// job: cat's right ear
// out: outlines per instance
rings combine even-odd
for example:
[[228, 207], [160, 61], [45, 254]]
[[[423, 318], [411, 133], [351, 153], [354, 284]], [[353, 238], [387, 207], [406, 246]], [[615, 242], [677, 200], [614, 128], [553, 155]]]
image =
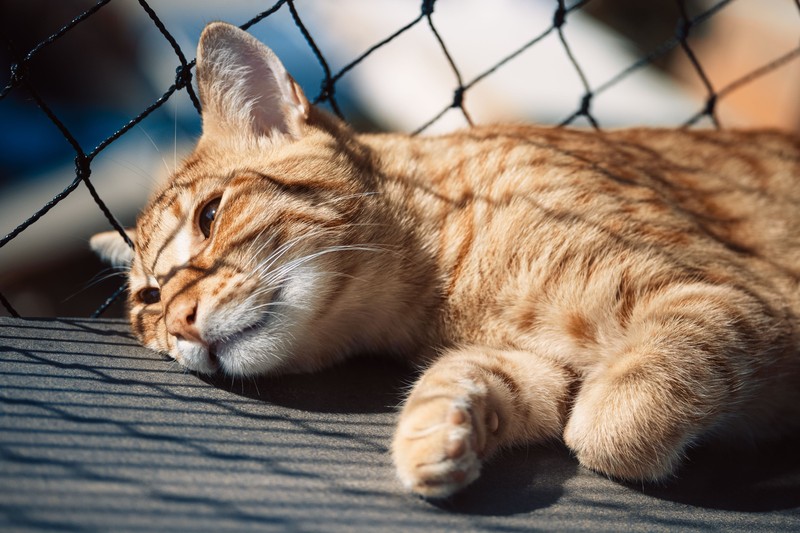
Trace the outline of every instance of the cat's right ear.
[[252, 134], [256, 136], [288, 136], [295, 139], [300, 137], [309, 115], [310, 104], [300, 88], [286, 70], [278, 58], [270, 49], [246, 32], [227, 23], [215, 22], [206, 26], [200, 38], [197, 53], [197, 75], [202, 111], [204, 137], [218, 135]]
[[[90, 240], [90, 247], [103, 261], [115, 267], [129, 267], [134, 257], [134, 251], [117, 231], [107, 231], [93, 235]], [[136, 235], [135, 230], [130, 229], [126, 229], [126, 233], [132, 242], [136, 242]]]

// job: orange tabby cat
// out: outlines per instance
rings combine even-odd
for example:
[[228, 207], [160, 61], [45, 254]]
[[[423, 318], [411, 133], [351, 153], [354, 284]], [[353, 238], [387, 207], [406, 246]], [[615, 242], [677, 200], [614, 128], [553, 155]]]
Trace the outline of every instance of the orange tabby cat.
[[315, 370], [357, 352], [390, 353], [427, 366], [402, 409], [392, 449], [399, 480], [410, 490], [429, 497], [448, 496], [476, 479], [486, 459], [502, 447], [562, 438], [584, 466], [622, 480], [660, 480], [674, 473], [689, 445], [712, 435], [733, 441], [785, 431], [800, 418], [800, 363], [797, 325], [800, 312], [800, 142], [774, 132], [725, 132], [634, 129], [602, 132], [513, 126], [477, 127], [441, 138], [356, 134], [338, 120], [312, 106], [272, 52], [246, 33], [222, 22], [206, 27], [198, 46], [197, 75], [203, 110], [203, 133], [193, 154], [153, 197], [136, 224], [134, 255], [115, 234], [100, 234], [91, 241], [96, 251], [118, 263], [130, 263], [130, 316], [133, 330], [146, 346], [169, 354], [188, 368], [203, 373], [221, 371], [235, 376]]

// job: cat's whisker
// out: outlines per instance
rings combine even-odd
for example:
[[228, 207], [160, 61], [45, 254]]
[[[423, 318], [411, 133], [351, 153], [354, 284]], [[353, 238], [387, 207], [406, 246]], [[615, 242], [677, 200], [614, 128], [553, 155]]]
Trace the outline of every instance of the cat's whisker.
[[157, 180], [150, 171], [145, 169], [141, 166], [130, 161], [119, 159], [111, 156], [107, 159], [114, 164], [131, 172], [138, 176], [149, 180], [150, 184], [144, 183], [136, 179], [136, 186], [142, 190], [149, 192], [157, 182]]
[[122, 276], [126, 276], [129, 272], [129, 268], [117, 267], [109, 267], [96, 274], [79, 289], [65, 297], [63, 301], [68, 301], [97, 285], [107, 280]]
[[274, 251], [260, 264], [253, 270], [264, 270], [268, 269], [292, 248], [304, 239], [314, 237], [325, 233], [325, 230], [320, 230], [296, 237], [284, 243]]
[[152, 138], [140, 124], [137, 124], [137, 128], [144, 134], [156, 151], [161, 159], [165, 169], [168, 175], [171, 174], [170, 170], [161, 150], [159, 149], [157, 145]]
[[[260, 271], [263, 267], [264, 261], [258, 261], [257, 258], [265, 248], [271, 244], [275, 237], [273, 234], [271, 237], [264, 242], [260, 244], [257, 250], [252, 250], [252, 243], [245, 255], [249, 258], [250, 268], [241, 270], [247, 274], [242, 279], [243, 283], [249, 280], [255, 275], [260, 275]], [[267, 228], [266, 228], [258, 235], [260, 236]]]
[[188, 369], [182, 365], [175, 359], [168, 360], [168, 364], [164, 371], [164, 374], [174, 371], [176, 367], [181, 370], [182, 373], [187, 373]]
[[[289, 273], [295, 268], [321, 255], [337, 251], [354, 250], [393, 253], [397, 252], [387, 247], [380, 247], [373, 245], [341, 245], [343, 246], [329, 247], [313, 254], [301, 257], [289, 262], [271, 273], [271, 277], [265, 279], [267, 281], [274, 280], [283, 276]], [[249, 279], [253, 272], [263, 276], [263, 273], [267, 271], [282, 257], [292, 248], [303, 240], [325, 233], [324, 229], [293, 238], [282, 245], [255, 267], [250, 274], [244, 279]], [[259, 248], [259, 252], [268, 244], [266, 243]]]
[[371, 249], [364, 247], [342, 246], [336, 247], [330, 247], [317, 252], [300, 257], [289, 262], [274, 271], [270, 272], [270, 277], [266, 278], [266, 281], [272, 281], [290, 276], [296, 270], [322, 256], [336, 252], [351, 251], [364, 251], [381, 252], [385, 250]]
[[128, 276], [130, 268], [116, 267], [111, 267], [102, 270], [90, 279], [84, 289], [91, 287], [101, 282], [121, 276]]
[[[287, 315], [274, 311], [268, 310], [261, 313], [262, 316], [266, 318], [268, 317], [274, 319], [283, 319], [287, 318]], [[246, 309], [250, 312], [257, 311], [267, 308], [271, 306], [268, 304], [260, 304]], [[295, 306], [299, 308], [299, 306]]]
[[[301, 310], [307, 310], [308, 308], [299, 304], [282, 301], [276, 302], [269, 302], [261, 304], [256, 305], [248, 308], [249, 311], [253, 311], [263, 309], [268, 309], [274, 307], [284, 307], [292, 309]], [[286, 318], [286, 315], [278, 313], [268, 311], [266, 314], [272, 313], [272, 315], [281, 318]]]
[[[263, 241], [262, 240], [264, 233], [274, 227], [271, 223], [263, 227], [253, 238], [251, 243], [248, 245], [246, 254], [251, 262], [256, 261], [261, 252], [275, 240], [278, 234], [273, 233], [269, 238]], [[258, 249], [254, 249], [257, 245]]]
[[279, 269], [273, 272], [280, 272], [281, 276], [289, 273], [295, 269], [308, 263], [322, 256], [338, 252], [358, 251], [369, 252], [391, 252], [378, 246], [366, 245], [334, 245], [304, 256], [292, 260], [284, 265]]
[[[257, 258], [266, 247], [272, 244], [276, 237], [275, 234], [270, 235], [268, 239], [261, 241], [263, 234], [271, 227], [267, 226], [259, 232], [247, 248], [245, 254], [250, 260], [251, 264], [256, 262], [253, 266], [257, 266]], [[258, 248], [254, 249], [257, 244]]]
[[272, 280], [270, 281], [262, 278], [263, 286], [259, 288], [250, 295], [250, 298], [255, 299], [265, 294], [272, 293], [281, 290], [286, 287], [290, 280], [289, 279], [285, 279], [276, 284], [276, 280]]
[[265, 272], [260, 272], [259, 276], [261, 283], [261, 287], [258, 288], [252, 296], [254, 297], [279, 290], [283, 289], [290, 280], [287, 278], [281, 278], [274, 276], [267, 277]]
[[173, 173], [177, 171], [177, 133], [178, 111], [178, 107], [179, 103], [177, 98], [174, 98], [173, 101], [174, 112], [173, 119], [174, 117], [173, 142]]

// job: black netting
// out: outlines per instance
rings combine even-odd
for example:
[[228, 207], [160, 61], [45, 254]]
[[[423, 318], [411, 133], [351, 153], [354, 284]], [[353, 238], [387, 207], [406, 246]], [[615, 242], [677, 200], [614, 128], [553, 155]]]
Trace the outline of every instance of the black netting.
[[[604, 126], [593, 111], [598, 96], [609, 91], [641, 69], [657, 62], [677, 48], [685, 55], [706, 91], [705, 103], [690, 116], [677, 117], [675, 125], [687, 127], [708, 119], [716, 128], [723, 127], [717, 112], [719, 102], [741, 87], [776, 70], [800, 56], [800, 46], [774, 58], [724, 86], [715, 86], [692, 47], [689, 40], [698, 27], [731, 4], [732, 0], [709, 2], [692, 2], [689, 6], [686, 0], [676, 0], [673, 5], [675, 30], [670, 37], [642, 54], [638, 59], [603, 82], [591, 86], [563, 28], [568, 27], [571, 14], [603, 0], [553, 0], [552, 21], [546, 30], [530, 37], [522, 46], [508, 52], [490, 67], [469, 79], [465, 80], [445, 40], [437, 29], [436, 0], [424, 0], [416, 16], [410, 21], [398, 21], [399, 29], [378, 41], [338, 70], [332, 69], [324, 51], [303, 21], [303, 0], [280, 0], [240, 25], [244, 29], [249, 29], [270, 16], [286, 10], [318, 62], [323, 73], [318, 94], [313, 97], [313, 102], [326, 104], [340, 117], [345, 118], [337, 96], [337, 86], [346, 75], [378, 50], [418, 26], [427, 26], [450, 67], [454, 79], [452, 99], [415, 130], [422, 133], [453, 108], [460, 111], [469, 125], [473, 123], [464, 96], [475, 86], [551, 35], [556, 35], [584, 90], [574, 111], [563, 118], [560, 125], [568, 125], [584, 118], [594, 129]], [[0, 249], [15, 239], [23, 239], [25, 231], [58, 205], [78, 188], [84, 186], [111, 226], [127, 239], [122, 226], [98, 193], [92, 181], [93, 163], [96, 157], [180, 91], [185, 91], [199, 114], [200, 104], [192, 86], [192, 78], [195, 61], [189, 59], [154, 9], [144, 0], [138, 0], [138, 5], [174, 52], [176, 69], [175, 81], [157, 98], [116, 131], [112, 131], [92, 149], [81, 143], [49, 103], [48, 96], [40, 92], [34, 79], [36, 58], [68, 37], [70, 33], [103, 10], [112, 0], [101, 0], [75, 17], [47, 38], [24, 50], [10, 37], [4, 38], [10, 64], [9, 76], [0, 94], [0, 105], [13, 105], [11, 95], [31, 100], [60, 133], [74, 154], [75, 176], [63, 189], [0, 240]], [[93, 316], [101, 315], [125, 290], [124, 284], [99, 305]], [[11, 316], [18, 316], [13, 302], [3, 294], [4, 287], [0, 287], [0, 303]], [[794, 2], [800, 15], [800, 0], [789, 0]], [[5, 16], [5, 25], [16, 23]], [[493, 9], [492, 2], [486, 1], [486, 9]], [[795, 32], [800, 25], [795, 19]]]

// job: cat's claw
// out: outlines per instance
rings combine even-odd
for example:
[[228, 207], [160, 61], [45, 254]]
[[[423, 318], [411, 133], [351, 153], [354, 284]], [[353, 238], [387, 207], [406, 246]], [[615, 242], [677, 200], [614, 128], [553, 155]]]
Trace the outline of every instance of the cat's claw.
[[491, 413], [485, 418], [483, 406], [476, 405], [475, 398], [462, 398], [457, 400], [440, 400], [420, 405], [406, 413], [402, 417], [394, 443], [394, 457], [399, 479], [406, 489], [428, 498], [446, 498], [479, 478], [486, 441], [486, 431], [496, 430], [498, 422], [496, 413]]

